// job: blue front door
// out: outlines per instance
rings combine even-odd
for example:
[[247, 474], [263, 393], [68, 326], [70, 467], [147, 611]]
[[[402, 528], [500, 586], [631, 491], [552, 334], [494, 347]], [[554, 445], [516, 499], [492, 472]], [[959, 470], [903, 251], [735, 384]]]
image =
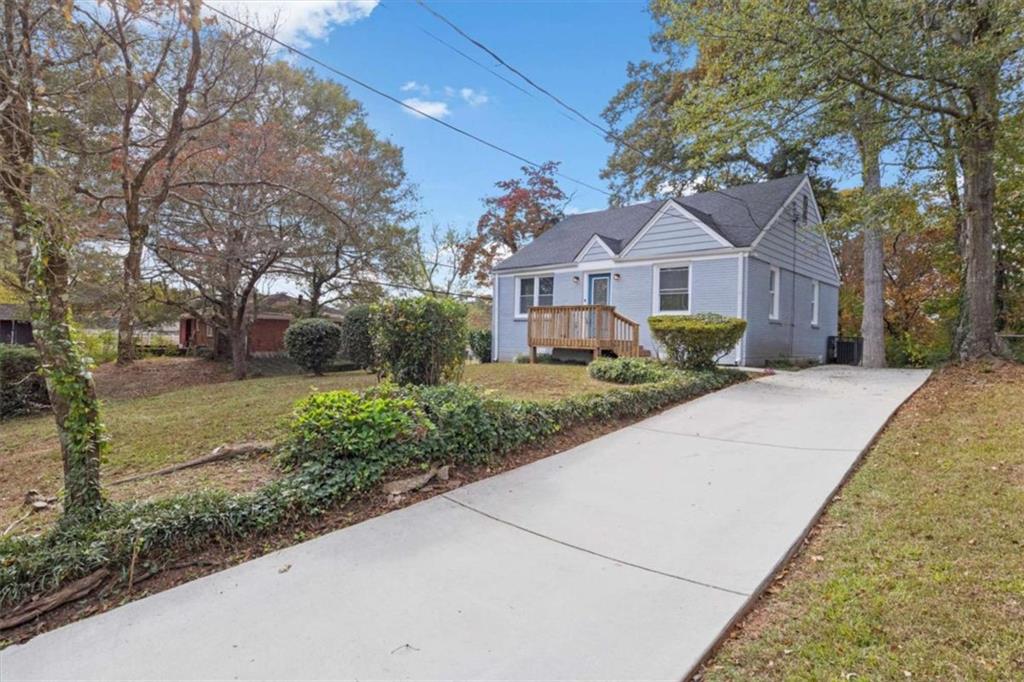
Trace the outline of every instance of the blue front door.
[[610, 287], [611, 277], [609, 273], [589, 274], [588, 297], [588, 303], [591, 305], [606, 305], [610, 304]]
[[[588, 303], [591, 305], [610, 305], [610, 287], [611, 277], [609, 273], [601, 273], [599, 274], [590, 274], [588, 280]], [[588, 315], [588, 334], [592, 339], [598, 335], [598, 315], [592, 310]]]

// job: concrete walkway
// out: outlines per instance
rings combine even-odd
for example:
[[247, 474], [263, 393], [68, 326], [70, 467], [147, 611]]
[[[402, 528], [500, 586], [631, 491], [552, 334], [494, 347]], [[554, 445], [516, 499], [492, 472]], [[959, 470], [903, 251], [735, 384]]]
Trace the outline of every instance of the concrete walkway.
[[690, 671], [787, 554], [890, 414], [927, 378], [928, 372], [825, 367], [759, 379], [707, 396], [560, 454], [70, 625], [0, 652], [0, 679], [465, 679], [678, 679]]

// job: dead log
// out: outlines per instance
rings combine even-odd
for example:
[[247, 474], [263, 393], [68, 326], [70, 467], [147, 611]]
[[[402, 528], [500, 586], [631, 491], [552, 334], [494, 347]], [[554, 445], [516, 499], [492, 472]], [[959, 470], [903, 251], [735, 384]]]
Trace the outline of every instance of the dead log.
[[173, 465], [154, 471], [137, 474], [113, 481], [108, 485], [113, 486], [148, 478], [170, 474], [182, 470], [240, 456], [258, 454], [272, 451], [275, 447], [272, 441], [253, 441], [219, 446], [209, 454], [184, 462]]
[[105, 568], [101, 568], [89, 575], [73, 582], [58, 591], [32, 602], [8, 617], [0, 621], [0, 631], [14, 627], [30, 621], [64, 604], [88, 595], [110, 575], [110, 571]]

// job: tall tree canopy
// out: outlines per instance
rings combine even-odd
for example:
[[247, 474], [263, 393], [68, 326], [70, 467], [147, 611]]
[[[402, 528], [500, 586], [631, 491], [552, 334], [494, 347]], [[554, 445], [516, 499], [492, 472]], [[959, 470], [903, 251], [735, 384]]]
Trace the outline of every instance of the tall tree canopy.
[[[995, 327], [995, 259], [994, 255], [995, 145], [1001, 121], [1020, 105], [1024, 14], [1021, 0], [1005, 0], [937, 5], [919, 0], [881, 0], [869, 5], [836, 1], [811, 3], [788, 0], [682, 3], [658, 0], [651, 5], [663, 24], [665, 37], [686, 48], [707, 49], [720, 73], [707, 68], [701, 83], [716, 84], [683, 102], [682, 109], [710, 114], [700, 123], [711, 129], [702, 138], [713, 148], [733, 141], [739, 130], [761, 140], [771, 130], [835, 123], [835, 115], [851, 124], [849, 134], [861, 148], [861, 159], [870, 161], [888, 143], [892, 123], [924, 129], [938, 127], [949, 131], [948, 145], [960, 180], [953, 188], [962, 187], [963, 227], [960, 241], [964, 294], [955, 353], [964, 360], [1003, 352]], [[867, 110], [882, 126], [870, 125], [866, 140], [861, 112]], [[696, 116], [675, 117], [684, 132], [699, 123]], [[865, 186], [874, 171], [865, 166]], [[918, 146], [913, 153], [927, 154]]]

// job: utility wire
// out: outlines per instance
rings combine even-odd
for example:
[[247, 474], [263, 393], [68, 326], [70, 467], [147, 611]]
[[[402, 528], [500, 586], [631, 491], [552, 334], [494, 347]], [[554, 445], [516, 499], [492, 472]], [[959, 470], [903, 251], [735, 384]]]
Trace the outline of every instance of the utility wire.
[[[428, 5], [425, 0], [416, 0], [417, 4], [440, 21], [448, 26], [465, 39], [492, 57], [500, 64], [537, 90], [551, 99], [559, 105], [572, 113], [585, 123], [599, 131], [608, 139], [613, 140], [640, 155], [646, 160], [672, 176], [675, 171], [650, 158], [648, 153], [636, 147], [610, 129], [599, 124], [546, 88], [542, 86], [519, 69], [513, 66], [485, 44], [479, 40], [471, 36], [448, 18]], [[718, 189], [710, 191], [717, 193], [741, 204], [745, 209], [752, 223], [757, 227], [757, 223], [746, 201]], [[613, 196], [609, 193], [605, 192], [609, 196]]]
[[[265, 39], [351, 82], [420, 116], [432, 121], [458, 134], [466, 137], [528, 165], [535, 168], [541, 168], [542, 164], [537, 163], [509, 149], [452, 124], [421, 110], [378, 88], [315, 57], [310, 54], [279, 39], [263, 30], [233, 16], [211, 5], [206, 5], [207, 9], [261, 36]], [[556, 175], [576, 184], [611, 197], [609, 192], [559, 171], [555, 171]]]

